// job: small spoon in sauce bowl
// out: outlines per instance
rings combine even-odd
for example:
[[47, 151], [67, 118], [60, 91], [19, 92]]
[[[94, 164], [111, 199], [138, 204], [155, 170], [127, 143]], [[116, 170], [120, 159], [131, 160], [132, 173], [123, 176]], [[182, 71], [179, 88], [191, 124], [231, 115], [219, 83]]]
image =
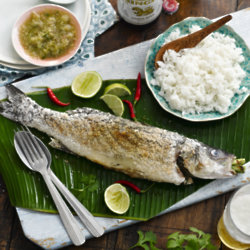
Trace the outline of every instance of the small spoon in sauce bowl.
[[210, 34], [232, 19], [232, 15], [228, 15], [214, 22], [202, 29], [193, 33], [183, 37], [170, 42], [162, 46], [157, 53], [155, 57], [155, 62], [154, 64], [156, 69], [159, 67], [157, 62], [163, 60], [163, 56], [166, 50], [170, 50], [168, 49], [174, 50], [177, 52], [185, 48], [191, 48], [195, 47], [198, 43]]
[[46, 0], [49, 2], [56, 4], [60, 4], [65, 5], [73, 3], [77, 1], [78, 0]]

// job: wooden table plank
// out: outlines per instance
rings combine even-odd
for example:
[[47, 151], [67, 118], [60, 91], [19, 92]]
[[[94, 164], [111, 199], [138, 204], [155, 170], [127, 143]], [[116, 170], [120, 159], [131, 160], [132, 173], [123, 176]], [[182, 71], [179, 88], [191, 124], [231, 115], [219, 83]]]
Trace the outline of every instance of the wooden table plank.
[[[167, 235], [177, 231], [184, 233], [190, 232], [188, 227], [192, 226], [212, 235], [212, 243], [219, 247], [221, 244], [216, 231], [218, 221], [224, 208], [225, 202], [225, 194], [205, 201], [156, 218], [152, 219], [147, 222], [142, 222], [114, 232], [109, 233], [109, 234], [98, 239], [90, 239], [81, 249], [90, 250], [95, 249], [127, 249], [136, 243], [138, 238], [137, 231], [140, 230], [144, 232], [149, 231], [153, 231], [157, 236], [157, 248], [165, 249]], [[79, 249], [79, 247], [68, 247], [67, 250]], [[103, 239], [104, 237], [108, 237], [105, 245]], [[104, 244], [106, 248], [102, 248]]]
[[[237, 10], [237, 0], [232, 0], [228, 1], [224, 0], [217, 1], [211, 0], [181, 0], [179, 9], [174, 15], [168, 15], [162, 12], [157, 20], [147, 25], [137, 26], [129, 24], [122, 20], [116, 24], [107, 31], [101, 36], [97, 38], [95, 44], [96, 44], [95, 51], [96, 56], [97, 56], [134, 44], [150, 39], [155, 37], [161, 33], [173, 24], [182, 20], [190, 16], [203, 16], [212, 19], [217, 17], [223, 15], [233, 12]], [[116, 0], [110, 0], [110, 1], [117, 11]]]
[[[98, 249], [102, 250], [111, 249], [125, 250], [137, 242], [137, 230], [146, 231], [152, 230], [157, 236], [158, 241], [157, 246], [165, 250], [166, 238], [167, 235], [178, 230], [183, 233], [187, 233], [190, 226], [194, 226], [208, 233], [212, 233], [212, 242], [221, 248], [221, 244], [218, 238], [216, 230], [217, 223], [222, 213], [230, 194], [226, 194], [205, 201], [159, 217], [152, 219], [147, 222], [142, 222], [107, 234], [97, 239], [92, 239], [88, 241], [82, 247], [65, 247], [66, 250], [80, 249], [91, 250]], [[218, 1], [210, 0], [180, 0], [180, 9], [173, 16], [161, 13], [160, 17], [152, 23], [144, 26], [135, 26], [128, 24], [122, 20], [117, 23], [102, 35], [97, 38], [95, 44], [96, 44], [95, 51], [96, 56], [100, 55], [137, 43], [153, 38], [165, 30], [171, 25], [189, 16], [204, 16], [212, 19], [244, 8], [250, 7], [250, 0], [222, 0]], [[6, 249], [21, 250], [25, 249], [30, 250], [41, 249], [25, 238], [23, 234], [20, 223], [17, 217], [15, 209], [11, 207], [5, 186], [0, 175], [0, 249]], [[109, 0], [116, 10], [117, 10], [116, 0]], [[226, 249], [223, 245], [221, 249]]]
[[9, 246], [11, 241], [11, 235], [13, 222], [15, 214], [14, 209], [11, 205], [9, 201], [8, 195], [4, 184], [2, 179], [0, 175], [0, 249], [8, 249]]
[[237, 9], [238, 10], [242, 9], [249, 8], [249, 12], [250, 10], [250, 0], [238, 0]]

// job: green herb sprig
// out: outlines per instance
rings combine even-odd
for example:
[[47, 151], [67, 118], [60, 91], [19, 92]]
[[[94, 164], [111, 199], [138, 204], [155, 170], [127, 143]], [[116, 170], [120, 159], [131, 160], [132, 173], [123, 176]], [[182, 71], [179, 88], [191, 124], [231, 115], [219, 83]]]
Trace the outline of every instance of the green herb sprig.
[[181, 234], [178, 232], [171, 234], [167, 237], [168, 240], [166, 246], [167, 249], [176, 250], [183, 250], [181, 249], [190, 250], [204, 250], [202, 249], [212, 250], [217, 249], [211, 242], [211, 235], [203, 232], [193, 227], [191, 227], [188, 229], [194, 233], [195, 234]]
[[[193, 227], [190, 227], [189, 230], [194, 233], [186, 234], [181, 234], [180, 232], [176, 232], [171, 234], [167, 237], [166, 249], [173, 250], [201, 250], [205, 249], [209, 250], [213, 250], [217, 249], [211, 242], [211, 235], [209, 234], [204, 233], [204, 232]], [[161, 250], [155, 246], [157, 242], [157, 239], [155, 234], [151, 231], [143, 233], [142, 231], [137, 231], [137, 232], [139, 236], [138, 242], [133, 246], [129, 249], [132, 249], [136, 247], [140, 247], [144, 249], [145, 250]]]
[[157, 240], [156, 236], [152, 231], [146, 232], [145, 231], [145, 235], [142, 231], [137, 231], [137, 232], [139, 236], [138, 242], [133, 246], [129, 248], [132, 249], [136, 247], [140, 247], [144, 249], [145, 250], [161, 250], [155, 246]]
[[78, 189], [71, 189], [72, 193], [82, 202], [86, 202], [87, 192], [92, 192], [97, 191], [100, 185], [99, 181], [98, 180], [95, 175], [89, 174], [91, 175], [86, 175], [82, 177], [80, 183], [82, 184], [82, 188]]

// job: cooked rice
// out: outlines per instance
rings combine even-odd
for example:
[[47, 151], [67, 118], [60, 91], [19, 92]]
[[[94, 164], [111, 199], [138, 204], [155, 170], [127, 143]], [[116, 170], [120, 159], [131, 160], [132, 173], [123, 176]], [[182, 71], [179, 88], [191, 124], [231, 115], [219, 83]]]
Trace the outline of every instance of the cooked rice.
[[[157, 85], [161, 88], [159, 94], [166, 99], [172, 109], [179, 110], [184, 114], [189, 113], [196, 113], [212, 111], [216, 111], [226, 114], [231, 104], [231, 100], [235, 93], [239, 93], [246, 90], [246, 88], [239, 89], [241, 82], [246, 75], [245, 71], [241, 68], [240, 63], [245, 59], [242, 55], [242, 49], [236, 47], [234, 39], [217, 32], [215, 32], [199, 43], [195, 48], [182, 50], [177, 53], [172, 50], [167, 50], [163, 57], [163, 62], [158, 62], [159, 67], [154, 73], [155, 78], [151, 82], [152, 85]], [[166, 43], [180, 37], [180, 31], [178, 30], [171, 33]], [[200, 29], [198, 26], [193, 26], [190, 31], [194, 32]]]

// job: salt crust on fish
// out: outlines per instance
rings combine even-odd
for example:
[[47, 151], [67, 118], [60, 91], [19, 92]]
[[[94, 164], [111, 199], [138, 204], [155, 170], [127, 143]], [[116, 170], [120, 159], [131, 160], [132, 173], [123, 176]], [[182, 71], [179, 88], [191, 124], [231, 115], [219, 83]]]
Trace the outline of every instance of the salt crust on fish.
[[153, 181], [173, 183], [177, 185], [185, 182], [187, 178], [191, 176], [208, 179], [232, 177], [235, 173], [232, 169], [232, 164], [234, 156], [218, 149], [214, 149], [198, 141], [167, 130], [138, 123], [97, 110], [90, 108], [79, 108], [75, 110], [64, 112], [59, 112], [40, 106], [34, 101], [12, 85], [7, 86], [8, 100], [0, 103], [0, 113], [7, 118], [15, 121], [27, 126], [35, 128], [54, 138], [58, 142], [66, 149], [76, 154], [87, 158], [92, 161], [100, 164], [107, 168], [122, 172], [132, 177], [146, 179]]

